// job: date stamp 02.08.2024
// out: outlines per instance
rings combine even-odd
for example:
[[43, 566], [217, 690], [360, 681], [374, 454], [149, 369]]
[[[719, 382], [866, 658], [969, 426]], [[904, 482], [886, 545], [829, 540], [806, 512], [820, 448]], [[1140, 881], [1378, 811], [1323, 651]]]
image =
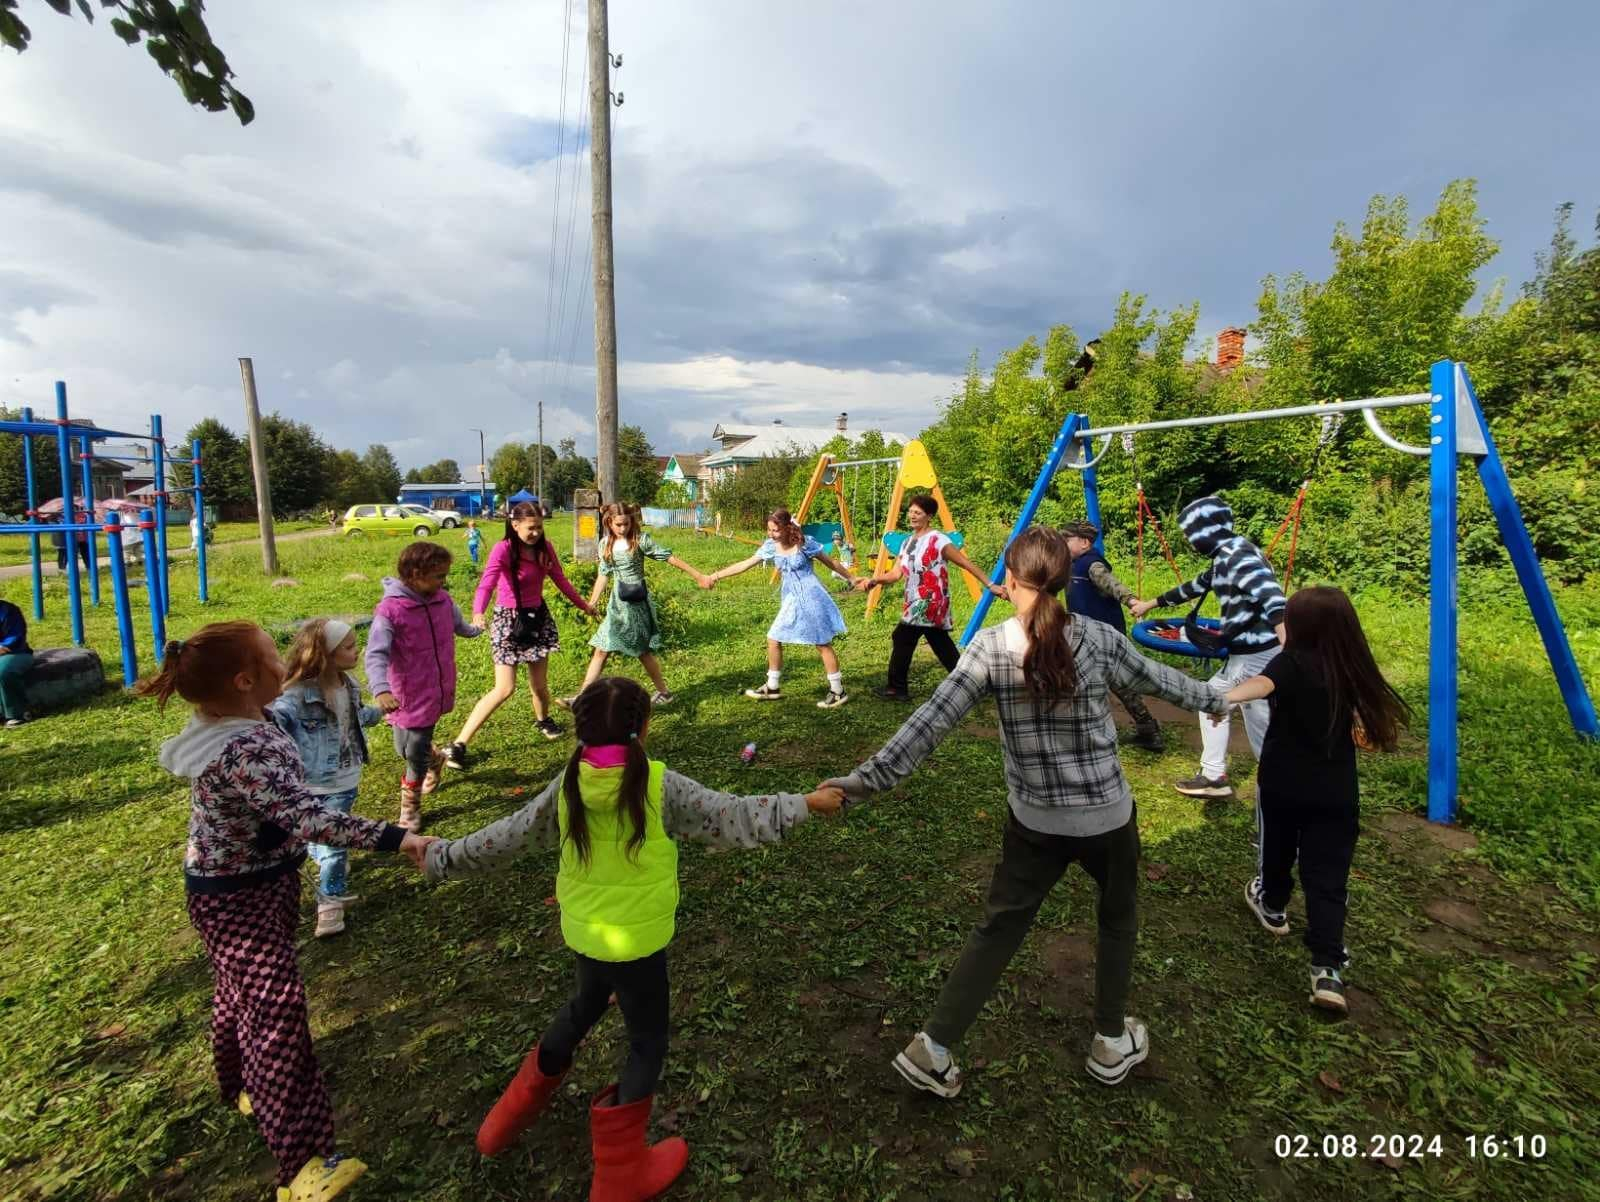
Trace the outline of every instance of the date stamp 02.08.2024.
[[1318, 1135], [1296, 1133], [1274, 1135], [1273, 1140], [1274, 1155], [1283, 1160], [1328, 1160], [1375, 1159], [1387, 1161], [1444, 1157], [1448, 1155], [1462, 1155], [1474, 1161], [1534, 1161], [1543, 1159], [1548, 1152], [1548, 1138], [1542, 1134], [1505, 1134], [1491, 1133], [1456, 1136], [1378, 1133], [1367, 1135], [1329, 1133]]

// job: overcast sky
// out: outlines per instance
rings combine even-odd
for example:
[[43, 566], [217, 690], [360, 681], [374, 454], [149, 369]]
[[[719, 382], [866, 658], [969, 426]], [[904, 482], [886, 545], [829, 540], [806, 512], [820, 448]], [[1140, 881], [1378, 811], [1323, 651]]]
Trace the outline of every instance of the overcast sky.
[[[611, 0], [611, 46], [625, 56], [617, 76], [615, 215], [622, 421], [643, 425], [660, 452], [701, 450], [718, 420], [825, 424], [847, 409], [853, 427], [921, 428], [977, 349], [982, 361], [1059, 321], [1093, 337], [1125, 288], [1164, 308], [1198, 300], [1201, 335], [1251, 319], [1264, 273], [1325, 272], [1334, 222], [1358, 223], [1373, 192], [1404, 193], [1420, 215], [1452, 177], [1474, 176], [1500, 254], [1486, 274], [1521, 282], [1549, 237], [1554, 207], [1572, 199], [1585, 238], [1600, 197], [1596, 56], [1600, 6], [1593, 3], [1328, 2], [834, 2]], [[253, 355], [264, 408], [313, 423], [336, 446], [387, 442], [406, 467], [444, 455], [475, 463], [477, 425], [491, 444], [533, 436], [535, 401], [545, 400], [546, 438], [593, 446], [592, 302], [587, 286], [587, 147], [577, 135], [587, 4], [574, 4], [562, 134], [563, 1], [213, 0], [207, 16], [258, 116], [252, 126], [191, 109], [143, 51], [125, 48], [104, 23], [61, 19], [39, 0], [22, 0], [34, 48], [0, 57], [0, 401], [50, 409], [53, 380], [68, 381], [76, 413], [137, 429], [157, 410], [177, 432], [208, 413], [242, 424], [237, 356]]]

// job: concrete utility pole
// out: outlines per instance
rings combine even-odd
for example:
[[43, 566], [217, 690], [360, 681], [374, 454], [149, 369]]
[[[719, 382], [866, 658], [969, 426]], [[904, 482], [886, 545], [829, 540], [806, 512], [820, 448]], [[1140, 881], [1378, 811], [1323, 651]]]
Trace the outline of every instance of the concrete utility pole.
[[609, 86], [612, 62], [608, 42], [607, 0], [589, 0], [588, 73], [590, 84], [592, 195], [594, 327], [596, 366], [597, 483], [604, 503], [618, 499], [618, 417], [616, 321], [614, 287], [611, 167], [611, 94]]
[[264, 570], [268, 575], [277, 576], [279, 572], [279, 563], [276, 551], [269, 476], [264, 441], [262, 437], [260, 417], [252, 359], [242, 356], [239, 360], [245, 400], [247, 431], [249, 440], [257, 506]]

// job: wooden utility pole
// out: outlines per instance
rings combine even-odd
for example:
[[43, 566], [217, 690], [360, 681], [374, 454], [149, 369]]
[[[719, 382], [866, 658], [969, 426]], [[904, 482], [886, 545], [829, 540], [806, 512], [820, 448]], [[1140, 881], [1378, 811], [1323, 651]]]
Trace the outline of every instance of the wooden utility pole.
[[596, 392], [597, 481], [603, 503], [618, 500], [618, 414], [616, 321], [614, 287], [611, 166], [611, 62], [608, 40], [607, 0], [589, 0], [588, 71], [590, 86], [593, 258], [594, 332], [597, 373]]
[[543, 404], [541, 400], [538, 404], [538, 432], [537, 439], [538, 443], [536, 473], [537, 482], [536, 489], [540, 504], [545, 510], [549, 508], [543, 485], [543, 455], [544, 451], [543, 434]]
[[275, 543], [269, 476], [264, 442], [261, 431], [260, 415], [252, 359], [242, 356], [239, 360], [245, 400], [246, 419], [258, 511], [264, 571], [271, 576], [278, 576], [279, 566]]

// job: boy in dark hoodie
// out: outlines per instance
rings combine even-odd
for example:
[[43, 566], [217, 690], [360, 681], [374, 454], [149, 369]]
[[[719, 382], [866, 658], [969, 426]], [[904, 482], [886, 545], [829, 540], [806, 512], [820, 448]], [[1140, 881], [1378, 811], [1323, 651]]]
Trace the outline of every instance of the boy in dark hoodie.
[[[1232, 510], [1220, 497], [1206, 496], [1191, 503], [1179, 514], [1179, 525], [1194, 550], [1211, 556], [1211, 566], [1194, 579], [1174, 587], [1153, 600], [1134, 601], [1129, 608], [1138, 620], [1154, 609], [1171, 607], [1202, 598], [1208, 591], [1216, 593], [1221, 610], [1220, 642], [1229, 656], [1209, 683], [1226, 691], [1242, 681], [1257, 676], [1282, 646], [1286, 599], [1271, 567], [1255, 544], [1232, 530]], [[1178, 792], [1195, 797], [1232, 797], [1234, 792], [1226, 767], [1230, 724], [1226, 716], [1219, 725], [1201, 720], [1202, 758], [1198, 775], [1175, 783]], [[1251, 750], [1259, 758], [1270, 715], [1269, 706], [1261, 700], [1240, 705]]]

